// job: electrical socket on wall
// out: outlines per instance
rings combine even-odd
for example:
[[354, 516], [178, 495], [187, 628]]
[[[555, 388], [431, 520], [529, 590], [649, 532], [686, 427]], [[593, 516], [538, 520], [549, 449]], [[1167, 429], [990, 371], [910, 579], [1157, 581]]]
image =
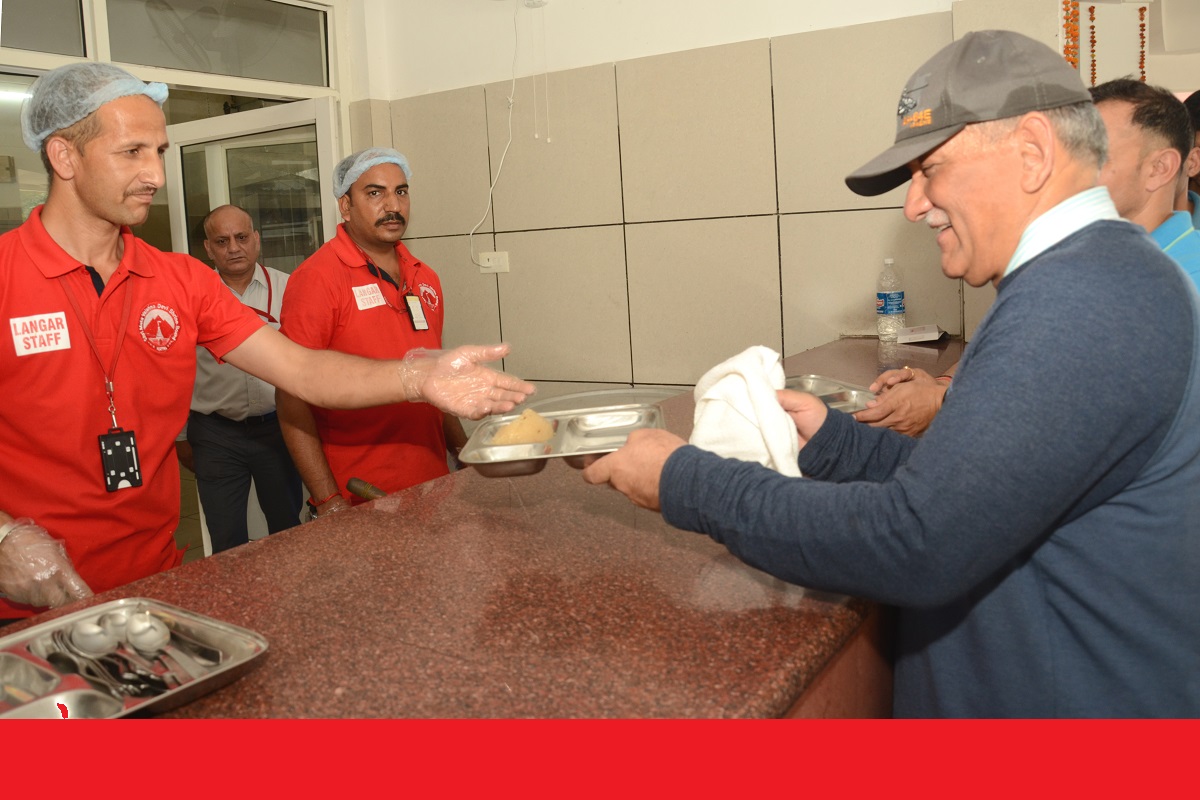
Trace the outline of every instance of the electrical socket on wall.
[[509, 273], [509, 260], [507, 251], [500, 251], [496, 252], [482, 252], [479, 257], [480, 267], [480, 272], [484, 274], [505, 273]]

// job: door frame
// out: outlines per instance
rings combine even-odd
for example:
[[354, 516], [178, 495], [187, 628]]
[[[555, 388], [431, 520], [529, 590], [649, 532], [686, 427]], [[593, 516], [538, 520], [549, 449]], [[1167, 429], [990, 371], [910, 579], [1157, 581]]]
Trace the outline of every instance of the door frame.
[[[332, 175], [341, 153], [337, 101], [331, 97], [321, 97], [167, 126], [170, 145], [164, 155], [172, 244], [174, 252], [188, 253], [187, 220], [183, 180], [182, 147], [199, 144], [212, 144], [222, 157], [228, 140], [315, 124], [319, 173], [323, 184], [327, 184], [331, 191], [320, 191], [324, 242], [333, 240], [340, 217], [337, 204], [332, 195]], [[230, 202], [226, 172], [222, 164], [219, 169], [212, 169], [211, 162], [208, 169], [210, 198], [214, 206]]]

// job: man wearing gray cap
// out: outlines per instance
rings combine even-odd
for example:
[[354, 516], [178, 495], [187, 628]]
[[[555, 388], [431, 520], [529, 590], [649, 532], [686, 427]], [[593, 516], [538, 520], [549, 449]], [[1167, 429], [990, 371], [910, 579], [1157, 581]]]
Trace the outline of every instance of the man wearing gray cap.
[[133, 236], [129, 227], [145, 221], [153, 196], [164, 181], [162, 155], [167, 146], [163, 84], [147, 84], [113, 65], [89, 62], [64, 66], [38, 78], [21, 112], [25, 144], [39, 152], [51, 178], [48, 199], [21, 227], [0, 237], [0, 310], [11, 335], [0, 342], [0, 508], [0, 624], [178, 565], [183, 557], [173, 543], [179, 508], [179, 474], [173, 443], [187, 416], [196, 366], [195, 347], [202, 344], [220, 359], [311, 402], [332, 407], [362, 407], [402, 401], [425, 401], [458, 414], [476, 417], [508, 409], [532, 391], [531, 385], [481, 366], [504, 355], [506, 347], [475, 347], [384, 362], [300, 348], [264, 323], [225, 288], [217, 274], [189, 256], [160, 252]]
[[[379, 147], [356, 152], [341, 161], [334, 170], [334, 192], [343, 220], [335, 238], [321, 247], [294, 271], [281, 310], [281, 332], [301, 345], [378, 358], [402, 358], [414, 348], [440, 348], [445, 308], [440, 282], [434, 270], [412, 256], [401, 240], [410, 218], [409, 184], [413, 173], [405, 156], [393, 149]], [[277, 391], [277, 409], [285, 440], [310, 495], [310, 510], [315, 517], [349, 507], [352, 496], [346, 485], [351, 478], [360, 478], [384, 491], [393, 492], [447, 474], [447, 446], [455, 454], [467, 440], [458, 419], [427, 405], [400, 403], [368, 410], [320, 409], [282, 390]]]
[[977, 286], [994, 283], [998, 296], [965, 352], [944, 406], [922, 440], [859, 424], [811, 395], [781, 391], [779, 400], [798, 425], [802, 479], [787, 478], [754, 464], [719, 458], [661, 431], [634, 434], [625, 448], [589, 466], [584, 479], [611, 485], [681, 528], [707, 533], [749, 563], [797, 584], [856, 595], [898, 607], [893, 711], [900, 717], [1200, 716], [1200, 580], [1200, 363], [1200, 299], [1187, 277], [1139, 228], [1120, 219], [1097, 175], [1105, 157], [1104, 125], [1077, 73], [1053, 50], [1011, 31], [972, 32], [939, 52], [910, 79], [899, 99], [895, 145], [846, 178], [852, 191], [875, 196], [910, 180], [904, 215], [934, 230], [944, 273]]

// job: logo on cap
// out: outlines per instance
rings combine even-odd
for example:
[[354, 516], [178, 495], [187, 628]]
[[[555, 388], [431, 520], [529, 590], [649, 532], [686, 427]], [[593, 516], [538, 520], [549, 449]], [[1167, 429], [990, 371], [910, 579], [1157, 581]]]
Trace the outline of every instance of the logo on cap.
[[[912, 129], [932, 125], [932, 116], [930, 107], [919, 111], [914, 111], [919, 103], [918, 99], [910, 94], [910, 89], [906, 88], [902, 94], [898, 104], [897, 115], [901, 117], [900, 126], [905, 129]], [[923, 87], [913, 87], [918, 89]]]
[[901, 122], [902, 127], [907, 128], [917, 128], [932, 125], [931, 109], [927, 108], [921, 111], [915, 112], [903, 118]]

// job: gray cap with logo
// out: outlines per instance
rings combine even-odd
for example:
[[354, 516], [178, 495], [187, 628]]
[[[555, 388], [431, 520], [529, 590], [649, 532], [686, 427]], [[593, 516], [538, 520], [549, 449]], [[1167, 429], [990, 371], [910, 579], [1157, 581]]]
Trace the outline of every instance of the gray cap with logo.
[[1029, 112], [1092, 101], [1078, 72], [1062, 56], [1040, 42], [1011, 31], [989, 30], [972, 32], [942, 49], [914, 73], [904, 88], [897, 110], [897, 125], [894, 145], [845, 178], [846, 186], [859, 195], [874, 196], [898, 187], [910, 179], [909, 163], [924, 156], [970, 124], [1019, 116]]

